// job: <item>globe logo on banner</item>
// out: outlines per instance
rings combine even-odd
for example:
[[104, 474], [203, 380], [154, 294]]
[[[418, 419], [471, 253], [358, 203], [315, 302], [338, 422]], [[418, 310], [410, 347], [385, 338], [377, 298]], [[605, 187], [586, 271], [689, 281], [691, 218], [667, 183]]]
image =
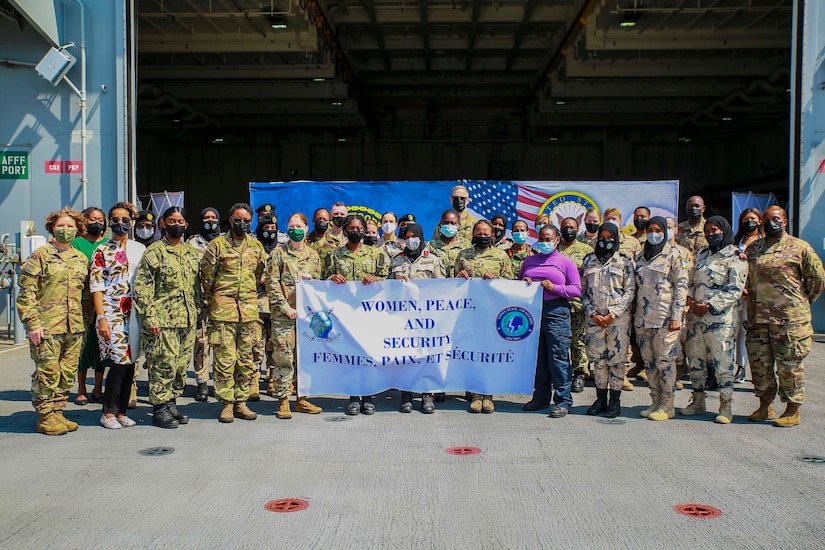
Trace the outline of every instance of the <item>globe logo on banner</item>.
[[565, 191], [553, 195], [545, 201], [539, 210], [537, 216], [544, 214], [549, 216], [552, 224], [559, 228], [563, 220], [569, 217], [575, 219], [582, 232], [583, 230], [583, 223], [586, 212], [592, 208], [598, 208], [594, 200], [583, 193], [570, 191]]
[[347, 206], [347, 210], [350, 215], [359, 215], [364, 218], [365, 222], [371, 220], [375, 222], [380, 225], [381, 219], [381, 214], [375, 210], [370, 208], [366, 206], [358, 205], [351, 205]]
[[311, 340], [324, 340], [330, 342], [338, 338], [340, 335], [334, 332], [334, 327], [332, 310], [324, 311], [313, 311], [311, 308], [307, 307], [310, 317], [310, 329], [313, 334], [304, 333], [303, 335]]
[[534, 322], [532, 315], [527, 309], [517, 306], [510, 306], [500, 311], [496, 319], [496, 328], [498, 333], [501, 338], [507, 341], [518, 341], [526, 339], [533, 332]]

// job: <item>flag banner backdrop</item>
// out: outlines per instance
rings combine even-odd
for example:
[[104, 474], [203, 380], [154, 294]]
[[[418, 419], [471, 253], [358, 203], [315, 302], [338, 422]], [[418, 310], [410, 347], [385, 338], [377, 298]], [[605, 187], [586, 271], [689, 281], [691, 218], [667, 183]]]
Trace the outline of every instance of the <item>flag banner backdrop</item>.
[[326, 281], [301, 281], [297, 286], [297, 307], [299, 311], [296, 334], [299, 395], [339, 394], [344, 395], [372, 395], [392, 388], [415, 392], [468, 391], [484, 394], [520, 393], [531, 394], [533, 390], [542, 304], [541, 286], [520, 281], [469, 279], [429, 279], [409, 281], [386, 280], [366, 285], [360, 282], [337, 284]]
[[732, 211], [731, 224], [735, 231], [738, 230], [738, 221], [742, 211], [748, 208], [755, 208], [762, 212], [770, 206], [778, 204], [776, 198], [772, 193], [764, 194], [758, 194], [750, 192], [732, 192]]
[[[584, 213], [591, 207], [603, 212], [608, 208], [618, 208], [622, 214], [625, 233], [634, 234], [632, 219], [634, 209], [639, 206], [649, 207], [652, 214], [677, 218], [679, 182], [675, 180], [661, 181], [522, 181], [451, 180], [447, 181], [328, 181], [250, 182], [250, 203], [253, 209], [268, 202], [275, 206], [281, 230], [286, 227], [286, 219], [292, 212], [303, 212], [312, 223], [313, 211], [321, 207], [329, 209], [334, 202], [343, 201], [351, 212], [378, 220], [385, 211], [393, 211], [398, 217], [411, 212], [424, 229], [427, 238], [440, 221], [443, 211], [452, 207], [450, 197], [452, 188], [459, 183], [468, 187], [470, 200], [466, 209], [475, 217], [489, 219], [498, 212], [508, 217], [508, 235], [511, 224], [518, 218], [527, 222], [531, 235], [535, 239], [534, 220], [538, 214], [548, 214], [556, 227], [564, 217], [577, 218], [582, 233]], [[257, 221], [253, 218], [253, 231]]]

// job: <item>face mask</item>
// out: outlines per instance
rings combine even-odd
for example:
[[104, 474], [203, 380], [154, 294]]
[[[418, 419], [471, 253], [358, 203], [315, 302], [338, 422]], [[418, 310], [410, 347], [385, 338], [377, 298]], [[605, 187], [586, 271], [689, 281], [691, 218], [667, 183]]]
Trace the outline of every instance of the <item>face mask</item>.
[[570, 228], [561, 228], [561, 234], [564, 240], [568, 242], [571, 242], [576, 239], [577, 234], [577, 230]]
[[767, 237], [771, 238], [775, 238], [780, 236], [784, 232], [783, 223], [781, 220], [777, 221], [771, 220], [764, 226], [764, 230]]
[[545, 225], [543, 224], [536, 224], [535, 227], [536, 233], [539, 234], [541, 230]]
[[378, 236], [376, 235], [365, 235], [363, 240], [363, 244], [370, 246], [375, 246], [378, 241]]
[[637, 230], [642, 231], [647, 227], [649, 220], [641, 218], [638, 218], [634, 220], [634, 225]]
[[388, 222], [382, 225], [382, 230], [384, 234], [393, 234], [398, 226], [394, 223]]
[[707, 236], [706, 239], [708, 243], [711, 248], [716, 248], [721, 243], [724, 236], [722, 232], [717, 234], [712, 234]]
[[413, 251], [417, 250], [420, 246], [421, 241], [419, 238], [415, 237], [411, 237], [406, 240], [405, 247], [407, 249]]
[[103, 233], [105, 228], [103, 223], [96, 222], [87, 225], [87, 233], [93, 236], [98, 236]]
[[154, 230], [150, 228], [142, 228], [136, 230], [136, 237], [141, 239], [146, 240], [150, 239], [154, 234]]
[[346, 234], [348, 241], [353, 244], [361, 242], [364, 237], [363, 231], [357, 230], [353, 230], [351, 231], [347, 231]]
[[262, 235], [262, 241], [266, 243], [266, 244], [270, 244], [274, 243], [277, 239], [277, 230], [273, 230], [271, 231], [263, 231], [261, 235]]
[[514, 232], [512, 233], [513, 241], [517, 244], [524, 244], [526, 241], [528, 237], [528, 233], [526, 232]]
[[496, 241], [500, 241], [504, 235], [506, 230], [502, 229], [494, 229], [493, 231]]
[[604, 223], [610, 223], [617, 227], [620, 227], [618, 221], [610, 219], [606, 219]]
[[753, 220], [747, 220], [741, 224], [741, 227], [744, 231], [749, 233], [755, 231], [759, 226], [758, 222]]
[[220, 230], [218, 221], [208, 221], [202, 223], [204, 231], [210, 234], [218, 233]]
[[539, 254], [548, 254], [552, 253], [555, 249], [555, 244], [551, 242], [545, 242], [543, 241], [535, 243], [534, 248]]
[[317, 234], [321, 234], [326, 232], [328, 228], [329, 224], [329, 222], [325, 221], [314, 221], [313, 225], [314, 229], [314, 230]]
[[472, 243], [474, 247], [481, 249], [486, 249], [492, 247], [492, 236], [472, 236]]
[[288, 236], [291, 240], [295, 242], [299, 242], [303, 240], [305, 236], [305, 229], [291, 228], [287, 232]]
[[646, 238], [648, 243], [655, 246], [661, 244], [664, 240], [665, 236], [664, 233], [648, 233]]
[[72, 242], [76, 236], [77, 232], [77, 228], [61, 228], [54, 231], [54, 236], [57, 241], [64, 244], [67, 244]]
[[463, 212], [466, 208], [467, 198], [465, 197], [454, 197], [452, 200], [452, 204], [455, 210], [459, 212]]
[[116, 235], [121, 236], [128, 234], [128, 233], [131, 228], [131, 222], [122, 222], [120, 223], [111, 225], [112, 232]]
[[694, 208], [688, 208], [687, 211], [689, 218], [696, 220], [697, 219], [701, 218], [702, 214], [702, 208], [692, 207]]
[[585, 225], [587, 232], [592, 234], [597, 232], [599, 227], [599, 224], [595, 223], [586, 223]]
[[240, 220], [237, 220], [232, 223], [232, 232], [236, 235], [234, 236], [243, 237], [249, 231], [251, 223]]
[[344, 224], [346, 220], [346, 216], [336, 216], [332, 217], [332, 223], [337, 227], [342, 227]]
[[669, 242], [674, 240], [673, 239], [675, 238], [673, 230], [669, 229], [666, 232], [667, 241]]
[[442, 224], [440, 227], [440, 231], [442, 235], [448, 238], [452, 238], [456, 235], [458, 231], [458, 227], [456, 225], [448, 224]]
[[609, 251], [613, 249], [615, 245], [615, 241], [599, 240], [597, 243], [597, 247], [605, 250]]
[[613, 250], [615, 246], [615, 241], [599, 240], [597, 243], [596, 248], [594, 252], [598, 260], [604, 263], [613, 255]]
[[180, 238], [184, 235], [186, 228], [182, 225], [167, 225], [165, 231], [166, 235], [174, 239]]

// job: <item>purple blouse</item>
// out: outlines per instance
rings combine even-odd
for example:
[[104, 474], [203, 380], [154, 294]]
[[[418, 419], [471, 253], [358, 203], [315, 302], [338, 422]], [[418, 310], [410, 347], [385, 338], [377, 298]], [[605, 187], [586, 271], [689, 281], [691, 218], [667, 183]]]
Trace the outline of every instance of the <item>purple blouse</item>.
[[554, 286], [553, 290], [543, 289], [543, 301], [559, 298], [579, 298], [581, 294], [581, 285], [579, 272], [575, 262], [556, 250], [548, 255], [537, 254], [526, 258], [519, 271], [518, 278], [523, 279], [528, 276], [535, 284], [545, 280], [550, 280]]

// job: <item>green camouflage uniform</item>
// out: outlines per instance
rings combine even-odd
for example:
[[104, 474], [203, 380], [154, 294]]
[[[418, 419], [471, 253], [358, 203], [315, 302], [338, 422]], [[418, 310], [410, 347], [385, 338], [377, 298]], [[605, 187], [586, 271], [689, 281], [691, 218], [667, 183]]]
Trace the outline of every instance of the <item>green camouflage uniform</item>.
[[704, 230], [706, 219], [702, 217], [699, 224], [695, 226], [691, 226], [689, 221], [682, 222], [678, 226], [678, 231], [675, 237], [676, 243], [690, 250], [693, 255], [697, 254], [700, 249], [709, 246], [705, 237]]
[[673, 320], [682, 321], [688, 287], [687, 271], [684, 266], [680, 252], [673, 246], [666, 243], [661, 253], [650, 260], [645, 259], [643, 252], [636, 257], [635, 268], [637, 287], [634, 324], [641, 355], [645, 366], [651, 392], [660, 394], [663, 403], [672, 398], [676, 380], [675, 362], [680, 331], [669, 331], [669, 323]]
[[687, 337], [685, 349], [690, 367], [690, 377], [693, 391], [704, 391], [709, 368], [714, 369], [721, 399], [728, 400], [732, 399], [734, 387], [733, 383], [735, 360], [735, 338], [738, 322], [738, 306], [745, 287], [748, 269], [747, 262], [740, 258], [740, 249], [734, 245], [730, 245], [713, 254], [709, 248], [702, 248], [696, 256], [696, 267], [690, 276], [688, 295], [697, 303], [709, 305], [713, 309], [700, 318], [691, 312], [687, 315]]
[[518, 252], [514, 252], [511, 247], [507, 252], [510, 259], [513, 272], [517, 277], [524, 261], [528, 256], [532, 255], [531, 248], [528, 246], [524, 251]]
[[389, 278], [396, 279], [400, 276], [410, 279], [420, 279], [445, 278], [446, 274], [445, 267], [442, 260], [435, 254], [426, 249], [424, 249], [418, 258], [413, 261], [403, 253], [393, 258], [389, 272]]
[[493, 247], [483, 250], [479, 250], [473, 247], [462, 250], [458, 255], [454, 270], [456, 277], [461, 271], [466, 270], [471, 277], [482, 278], [486, 272], [492, 273], [496, 278], [511, 279], [515, 278], [510, 259], [505, 251]]
[[269, 307], [271, 314], [270, 339], [273, 343], [272, 358], [273, 369], [274, 397], [279, 399], [288, 397], [296, 366], [295, 350], [296, 334], [296, 321], [288, 318], [287, 313], [296, 308], [296, 283], [304, 278], [319, 279], [321, 274], [321, 266], [320, 259], [316, 251], [306, 245], [300, 250], [296, 250], [290, 244], [279, 246], [272, 250], [268, 258], [265, 279], [266, 294], [269, 298]]
[[[196, 324], [200, 317], [203, 301], [198, 273], [200, 256], [195, 248], [185, 242], [175, 247], [164, 238], [151, 244], [144, 253], [135, 275], [133, 299], [137, 311], [142, 317], [141, 344], [149, 364], [149, 400], [152, 405], [162, 404], [181, 396], [186, 384], [186, 371], [193, 352], [195, 342]], [[156, 335], [150, 331], [150, 327], [160, 327], [160, 333]]]
[[[604, 389], [621, 390], [625, 375], [625, 363], [630, 344], [630, 330], [632, 318], [632, 306], [636, 291], [636, 284], [633, 261], [620, 254], [614, 254], [604, 265], [591, 253], [584, 258], [581, 272], [583, 314], [587, 322], [585, 336], [586, 350], [589, 361], [593, 364], [594, 380], [597, 388]], [[601, 328], [590, 316], [597, 314], [605, 316], [612, 313], [617, 316], [607, 328]]]
[[274, 349], [273, 341], [271, 335], [271, 320], [269, 300], [265, 286], [265, 273], [257, 286], [257, 299], [259, 315], [260, 331], [261, 336], [253, 350], [253, 376], [262, 373], [268, 375], [270, 370], [273, 366], [271, 355]]
[[331, 252], [341, 247], [346, 244], [347, 240], [345, 231], [338, 235], [334, 235], [331, 231], [327, 231], [324, 236], [319, 238], [315, 236], [314, 232], [309, 234], [306, 240], [306, 243], [317, 252], [322, 263], [327, 255]]
[[[479, 220], [465, 211], [465, 217], [459, 217], [459, 227], [457, 237], [469, 243], [472, 238], [472, 232], [474, 224]], [[438, 239], [441, 235], [440, 228], [440, 223], [435, 226], [431, 241]]]
[[[193, 369], [198, 383], [205, 383], [209, 378], [209, 371], [212, 364], [212, 350], [209, 344], [209, 340], [207, 331], [208, 323], [208, 311], [206, 307], [202, 307], [202, 312], [201, 316], [198, 320], [196, 331], [194, 352]], [[187, 242], [197, 250], [201, 259], [209, 243], [202, 235], [198, 234], [190, 238]]]
[[456, 260], [460, 252], [470, 246], [470, 243], [457, 235], [453, 241], [447, 245], [440, 237], [432, 240], [427, 243], [427, 250], [440, 257], [445, 267], [445, 274], [448, 279], [456, 276], [454, 269]]
[[749, 323], [746, 339], [746, 345], [752, 372], [755, 395], [773, 398], [777, 392], [777, 378], [781, 401], [802, 405], [804, 401], [804, 360], [812, 348], [811, 305], [825, 291], [825, 274], [821, 260], [807, 242], [789, 235], [784, 235], [777, 241], [772, 243], [763, 238], [753, 243], [745, 250], [749, 260], [747, 310]]
[[391, 259], [403, 252], [404, 248], [400, 246], [396, 240], [390, 241], [382, 241], [380, 246], [384, 251]]
[[373, 275], [379, 279], [386, 279], [388, 275], [390, 262], [389, 258], [381, 248], [361, 245], [355, 252], [350, 251], [346, 246], [336, 249], [328, 254], [323, 260], [322, 278], [328, 279], [335, 274], [341, 275], [348, 281], [360, 281], [368, 274]]
[[[573, 370], [575, 375], [588, 375], [588, 360], [586, 351], [585, 340], [586, 321], [581, 298], [569, 299], [571, 318], [571, 326], [572, 334], [570, 350]], [[559, 252], [574, 261], [581, 275], [583, 259], [594, 251], [589, 245], [576, 241], [568, 245], [562, 241], [561, 245], [566, 245], [565, 249], [559, 248]]]
[[75, 382], [85, 330], [82, 307], [83, 296], [87, 293], [88, 259], [84, 254], [73, 248], [60, 253], [51, 242], [35, 250], [22, 266], [18, 284], [20, 289], [16, 303], [20, 319], [28, 332], [41, 328], [43, 332], [42, 342], [37, 346], [30, 343], [30, 354], [37, 368], [32, 376], [32, 402], [37, 413], [45, 415], [65, 410], [69, 393]]
[[209, 245], [200, 263], [200, 277], [203, 290], [208, 306], [209, 324], [209, 341], [214, 350], [215, 361], [214, 370], [214, 390], [216, 398], [225, 402], [245, 402], [249, 396], [252, 373], [252, 361], [253, 349], [261, 337], [257, 299], [257, 286], [265, 265], [265, 252], [261, 243], [247, 234], [239, 245], [229, 232], [214, 239]]

